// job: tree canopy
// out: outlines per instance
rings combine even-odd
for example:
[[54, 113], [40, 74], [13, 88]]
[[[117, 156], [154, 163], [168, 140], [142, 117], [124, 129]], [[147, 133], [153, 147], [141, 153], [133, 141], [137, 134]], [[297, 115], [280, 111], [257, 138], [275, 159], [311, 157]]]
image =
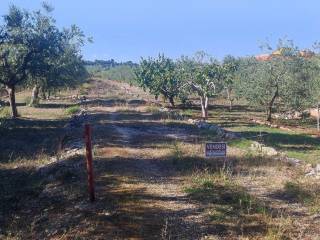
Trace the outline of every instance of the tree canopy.
[[[50, 86], [62, 85], [57, 83], [68, 75], [74, 77], [74, 73], [83, 74], [82, 62], [79, 50], [84, 40], [84, 35], [77, 27], [73, 26], [69, 29], [59, 30], [56, 25], [54, 20], [50, 15], [52, 8], [45, 3], [42, 10], [30, 12], [21, 9], [13, 5], [10, 6], [8, 14], [3, 16], [3, 23], [0, 27], [0, 83], [6, 86], [9, 96], [12, 113], [12, 117], [18, 116], [15, 100], [15, 91], [16, 85], [26, 85], [35, 82], [40, 82], [44, 85]], [[70, 69], [70, 64], [74, 66]], [[72, 79], [68, 76], [68, 80]], [[62, 67], [65, 70], [61, 71]]]

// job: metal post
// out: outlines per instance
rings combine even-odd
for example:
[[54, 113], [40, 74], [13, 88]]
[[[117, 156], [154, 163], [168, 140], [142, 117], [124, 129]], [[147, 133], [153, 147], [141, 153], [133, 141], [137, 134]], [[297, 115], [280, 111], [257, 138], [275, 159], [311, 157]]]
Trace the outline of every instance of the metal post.
[[89, 191], [90, 201], [93, 202], [95, 201], [94, 180], [93, 171], [92, 149], [91, 136], [91, 128], [89, 124], [85, 124], [85, 135], [86, 153], [86, 160], [88, 179], [88, 187]]

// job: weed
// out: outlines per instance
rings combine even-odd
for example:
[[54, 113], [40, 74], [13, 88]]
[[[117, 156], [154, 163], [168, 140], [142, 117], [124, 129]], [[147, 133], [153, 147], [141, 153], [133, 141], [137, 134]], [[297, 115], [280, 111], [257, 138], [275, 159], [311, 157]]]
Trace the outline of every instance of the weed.
[[172, 146], [173, 148], [172, 152], [173, 164], [176, 164], [180, 162], [183, 158], [183, 151], [182, 151], [180, 146], [178, 142], [176, 141], [175, 141]]

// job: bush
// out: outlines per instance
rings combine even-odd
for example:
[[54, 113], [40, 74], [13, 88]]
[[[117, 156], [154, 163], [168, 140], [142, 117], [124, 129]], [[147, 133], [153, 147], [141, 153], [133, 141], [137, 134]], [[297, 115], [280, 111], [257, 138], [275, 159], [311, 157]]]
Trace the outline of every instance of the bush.
[[67, 115], [73, 115], [79, 113], [81, 109], [79, 109], [81, 108], [77, 105], [69, 107], [65, 110], [65, 111]]

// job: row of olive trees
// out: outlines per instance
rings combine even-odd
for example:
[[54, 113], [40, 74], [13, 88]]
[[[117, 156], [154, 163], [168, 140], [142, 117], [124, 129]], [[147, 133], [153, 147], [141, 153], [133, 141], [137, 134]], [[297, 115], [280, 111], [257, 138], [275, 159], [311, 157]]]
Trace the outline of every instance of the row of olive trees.
[[49, 91], [53, 89], [74, 85], [88, 76], [81, 57], [80, 50], [85, 41], [85, 37], [78, 27], [74, 26], [60, 30], [56, 25], [55, 21], [49, 14], [54, 9], [45, 3], [42, 10], [30, 12], [19, 8], [14, 5], [10, 6], [8, 14], [3, 16], [3, 22], [0, 26], [0, 85], [4, 86], [8, 93], [13, 118], [18, 116], [15, 97], [16, 87], [27, 87], [34, 86], [33, 91], [31, 104], [37, 104], [40, 87], [44, 91]]
[[230, 105], [230, 110], [232, 107], [232, 103], [234, 99], [233, 94], [233, 88], [235, 76], [240, 62], [235, 58], [231, 56], [226, 57], [222, 63], [211, 57], [207, 54], [203, 52], [198, 52], [192, 57], [183, 56], [179, 60], [175, 61], [160, 54], [157, 58], [142, 59], [139, 67], [136, 72], [136, 79], [145, 90], [148, 89], [150, 93], [155, 95], [156, 99], [160, 95], [167, 99], [173, 108], [175, 105], [175, 99], [179, 98], [182, 102], [186, 101], [191, 94], [195, 94], [200, 98], [202, 117], [207, 119], [208, 113], [208, 107], [209, 99], [218, 96], [222, 91], [226, 91]]
[[143, 88], [148, 90], [157, 97], [161, 95], [170, 102], [173, 107], [175, 99], [179, 98], [185, 100], [191, 95], [196, 94], [200, 100], [203, 119], [208, 117], [208, 106], [209, 98], [213, 98], [220, 95], [224, 95], [228, 99], [230, 111], [232, 108], [233, 102], [236, 98], [247, 100], [250, 104], [264, 109], [266, 114], [266, 120], [271, 121], [274, 110], [278, 108], [287, 111], [301, 111], [309, 107], [316, 106], [319, 99], [320, 87], [319, 77], [320, 75], [320, 64], [318, 56], [308, 57], [302, 56], [298, 48], [293, 45], [291, 41], [280, 41], [276, 48], [281, 50], [281, 54], [275, 55], [266, 60], [258, 60], [254, 57], [237, 58], [230, 56], [226, 57], [220, 62], [201, 51], [192, 57], [182, 57], [176, 61], [170, 59], [161, 55], [157, 58], [142, 59], [140, 65], [136, 73], [137, 80]]
[[304, 57], [299, 50], [292, 42], [285, 41], [280, 41], [276, 49], [280, 50], [278, 55], [273, 55], [269, 60], [260, 61], [253, 57], [241, 59], [238, 74], [239, 78], [235, 83], [235, 88], [239, 97], [244, 98], [249, 101], [250, 104], [264, 109], [266, 114], [266, 120], [271, 122], [273, 110], [294, 111], [302, 111], [310, 107], [316, 106], [319, 100], [320, 86], [319, 78], [320, 74], [319, 56]]

